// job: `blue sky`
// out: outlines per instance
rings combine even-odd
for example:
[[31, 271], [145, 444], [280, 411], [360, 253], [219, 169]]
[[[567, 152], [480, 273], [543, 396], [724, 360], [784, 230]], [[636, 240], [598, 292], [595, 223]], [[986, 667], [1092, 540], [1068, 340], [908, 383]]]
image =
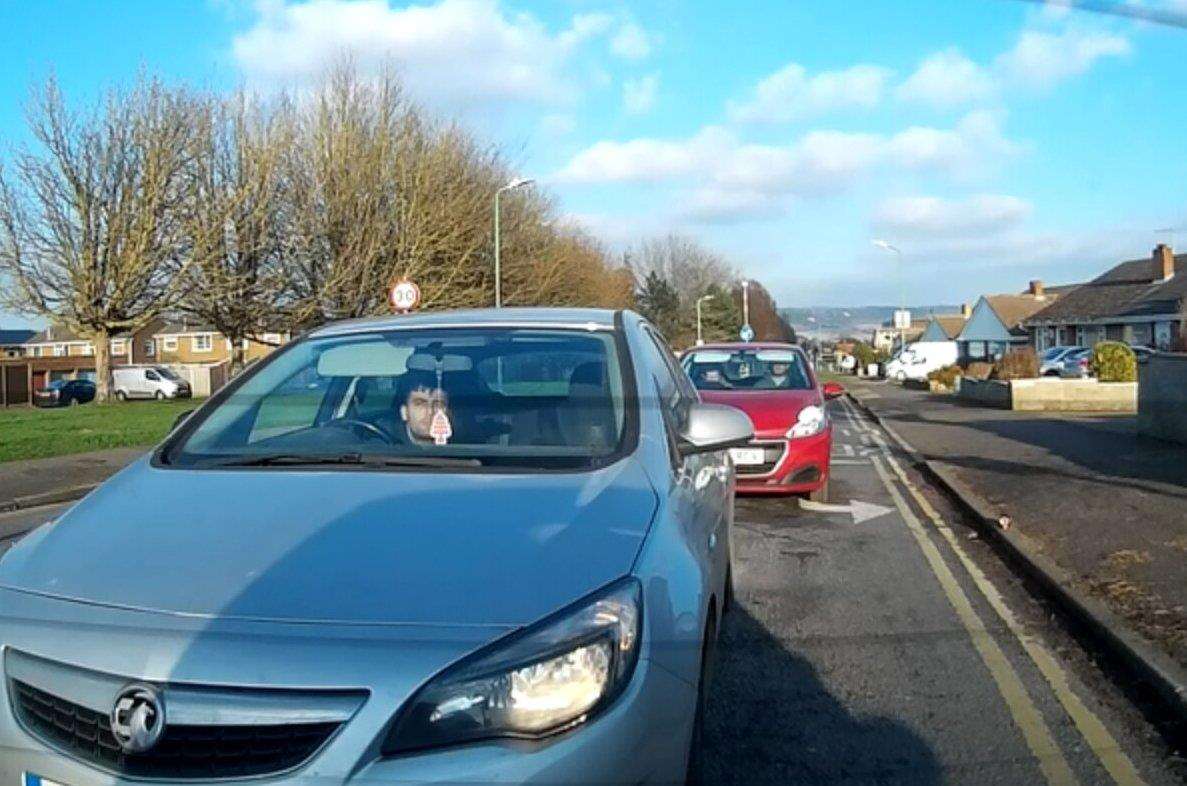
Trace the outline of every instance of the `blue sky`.
[[[899, 289], [892, 258], [870, 244], [881, 236], [903, 249], [905, 283], [913, 302], [961, 302], [985, 292], [1020, 291], [1032, 277], [1059, 284], [1088, 278], [1118, 259], [1146, 255], [1164, 227], [1177, 227], [1181, 246], [1187, 243], [1187, 80], [1183, 78], [1187, 30], [1092, 14], [1059, 4], [988, 0], [948, 3], [932, 0], [753, 2], [443, 0], [412, 5], [394, 0], [60, 2], [0, 6], [0, 136], [10, 146], [28, 141], [21, 109], [31, 82], [54, 70], [71, 101], [87, 101], [145, 68], [172, 79], [215, 88], [299, 86], [348, 50], [362, 65], [396, 62], [417, 99], [505, 148], [516, 167], [557, 194], [562, 210], [616, 248], [673, 230], [696, 236], [728, 256], [745, 273], [767, 282], [782, 305], [891, 303]], [[1187, 15], [1185, 0], [1145, 0], [1142, 6]], [[0, 314], [5, 328], [21, 320]]]

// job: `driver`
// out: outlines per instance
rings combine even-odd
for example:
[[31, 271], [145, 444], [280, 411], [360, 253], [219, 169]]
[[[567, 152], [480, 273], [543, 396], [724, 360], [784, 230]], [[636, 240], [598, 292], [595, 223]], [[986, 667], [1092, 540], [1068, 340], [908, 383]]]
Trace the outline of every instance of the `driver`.
[[403, 396], [397, 397], [399, 421], [396, 432], [397, 439], [408, 444], [428, 445], [433, 443], [432, 426], [433, 420], [438, 412], [443, 412], [447, 419], [451, 419], [449, 407], [448, 393], [437, 385], [436, 375], [428, 372], [419, 372], [409, 371], [402, 387]]
[[789, 380], [790, 364], [786, 362], [775, 362], [770, 365], [770, 378], [772, 387], [779, 388], [787, 387]]

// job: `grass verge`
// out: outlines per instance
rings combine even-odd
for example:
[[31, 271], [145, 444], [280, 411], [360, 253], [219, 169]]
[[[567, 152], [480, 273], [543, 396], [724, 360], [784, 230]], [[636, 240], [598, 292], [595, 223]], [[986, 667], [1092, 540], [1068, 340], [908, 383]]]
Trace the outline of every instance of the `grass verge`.
[[179, 413], [196, 408], [201, 400], [185, 399], [173, 401], [144, 401], [91, 404], [55, 409], [40, 409], [21, 407], [0, 410], [0, 462], [50, 457], [120, 447], [156, 444], [167, 432]]

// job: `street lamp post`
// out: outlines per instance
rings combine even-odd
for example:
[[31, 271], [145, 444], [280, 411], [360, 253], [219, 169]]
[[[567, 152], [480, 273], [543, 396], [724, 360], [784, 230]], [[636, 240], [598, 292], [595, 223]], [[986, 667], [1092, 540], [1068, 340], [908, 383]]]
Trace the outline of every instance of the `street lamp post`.
[[704, 344], [702, 329], [702, 307], [703, 303], [714, 299], [714, 295], [704, 295], [696, 300], [697, 331], [696, 342], [698, 347]]
[[500, 244], [500, 198], [503, 193], [524, 187], [533, 183], [534, 179], [517, 178], [497, 190], [494, 197], [494, 264], [495, 286], [495, 308], [502, 308]]
[[743, 312], [744, 310], [743, 325], [750, 325], [749, 312], [749, 307], [748, 292], [750, 284], [749, 280], [743, 280], [741, 284], [743, 292]]
[[[902, 252], [896, 247], [885, 240], [875, 239], [873, 245], [883, 250], [896, 254], [897, 262], [899, 285], [899, 308], [900, 312], [906, 312], [905, 299], [905, 293], [903, 257]], [[900, 348], [905, 347], [905, 326], [900, 329]]]

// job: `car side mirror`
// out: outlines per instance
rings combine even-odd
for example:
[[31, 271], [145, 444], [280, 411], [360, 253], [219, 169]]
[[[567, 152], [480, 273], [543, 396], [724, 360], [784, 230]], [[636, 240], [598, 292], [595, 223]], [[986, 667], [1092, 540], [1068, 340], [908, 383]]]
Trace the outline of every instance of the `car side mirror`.
[[175, 419], [170, 429], [170, 433], [177, 430], [189, 417], [193, 414], [194, 410], [187, 410], [180, 413]]
[[841, 384], [834, 381], [824, 382], [822, 388], [822, 392], [825, 399], [828, 400], [839, 398], [845, 394], [845, 389]]
[[749, 417], [739, 409], [724, 405], [704, 403], [698, 403], [691, 406], [688, 415], [686, 427], [680, 437], [679, 452], [685, 456], [702, 453], [719, 451], [748, 444], [754, 438], [754, 427]]

